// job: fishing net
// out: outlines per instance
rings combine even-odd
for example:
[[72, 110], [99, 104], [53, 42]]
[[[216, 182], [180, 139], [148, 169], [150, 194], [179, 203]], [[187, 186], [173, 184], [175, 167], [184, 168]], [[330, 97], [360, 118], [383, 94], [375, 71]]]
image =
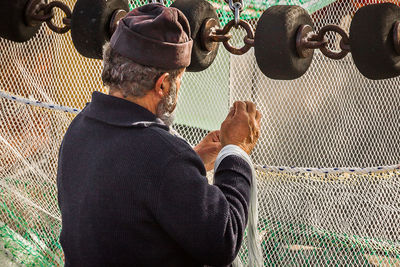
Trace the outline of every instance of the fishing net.
[[[180, 94], [175, 129], [193, 145], [199, 142], [208, 132], [219, 128], [234, 100], [249, 100], [255, 102], [263, 114], [261, 138], [252, 156], [257, 174], [259, 222], [258, 227], [265, 266], [274, 265], [290, 266], [306, 265], [399, 266], [400, 262], [400, 173], [398, 166], [400, 155], [400, 82], [399, 78], [377, 81], [368, 80], [357, 71], [350, 55], [339, 61], [329, 59], [316, 52], [311, 68], [302, 78], [292, 81], [277, 81], [266, 78], [257, 67], [253, 49], [243, 56], [233, 56], [221, 47], [216, 60], [210, 68], [201, 73], [185, 73]], [[56, 35], [43, 25], [38, 35], [27, 43], [18, 44], [0, 38], [0, 248], [16, 261], [29, 266], [63, 265], [63, 255], [59, 240], [61, 217], [57, 204], [56, 177], [58, 148], [66, 129], [77, 112], [87, 103], [93, 90], [104, 91], [100, 77], [101, 61], [81, 57], [73, 47], [70, 34]], [[299, 0], [275, 1], [248, 0], [242, 18], [247, 20], [255, 27], [258, 18], [267, 7], [278, 4], [301, 5], [311, 13], [317, 29], [328, 24], [337, 24], [348, 30], [353, 15], [361, 5], [375, 2], [371, 0], [362, 2], [350, 0], [336, 1]], [[232, 14], [223, 0], [216, 0], [211, 3], [217, 8], [223, 25], [232, 19]], [[240, 45], [245, 34], [242, 30], [234, 30], [232, 43]], [[245, 266], [249, 259], [245, 241], [239, 255]], [[332, 50], [338, 47], [338, 37], [332, 33], [329, 37]], [[132, 9], [145, 1], [131, 1]], [[75, 0], [63, 1], [73, 8]]]

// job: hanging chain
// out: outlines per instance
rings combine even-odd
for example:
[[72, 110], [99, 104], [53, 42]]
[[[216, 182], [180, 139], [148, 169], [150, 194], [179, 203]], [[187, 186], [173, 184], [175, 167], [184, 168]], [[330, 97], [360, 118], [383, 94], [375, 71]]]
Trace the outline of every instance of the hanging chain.
[[[243, 0], [224, 0], [229, 6], [234, 15], [234, 19], [227, 23], [223, 29], [215, 29], [215, 25], [211, 22], [209, 29], [204, 33], [203, 46], [210, 50], [213, 46], [212, 42], [222, 42], [227, 50], [231, 53], [237, 55], [242, 55], [247, 52], [250, 48], [254, 46], [254, 33], [251, 25], [247, 22], [240, 19], [240, 15], [244, 7]], [[327, 25], [321, 28], [318, 33], [314, 33], [310, 25], [302, 25], [297, 34], [296, 45], [298, 53], [301, 57], [305, 57], [309, 56], [313, 49], [319, 49], [326, 57], [337, 60], [345, 57], [351, 50], [349, 36], [343, 29], [336, 25]], [[45, 22], [52, 31], [61, 34], [68, 32], [71, 28], [71, 21], [72, 13], [70, 8], [65, 4], [59, 1], [53, 1], [48, 4], [48, 0], [30, 0], [27, 5], [26, 12], [26, 20], [28, 24], [33, 26], [41, 22]], [[229, 41], [232, 37], [229, 33], [233, 26], [234, 28], [242, 27], [246, 32], [244, 39], [244, 46], [240, 48], [236, 48], [230, 45]], [[340, 51], [334, 51], [328, 48], [328, 39], [326, 36], [329, 32], [333, 32], [339, 34], [341, 38], [339, 45]], [[53, 23], [55, 7], [59, 9], [65, 14], [62, 20], [64, 26], [60, 27]], [[148, 0], [152, 3], [159, 3], [163, 4], [164, 0]]]
[[[298, 32], [297, 49], [300, 56], [306, 57], [308, 54], [307, 50], [314, 49], [319, 49], [326, 57], [337, 60], [344, 58], [351, 50], [350, 47], [350, 42], [348, 34], [340, 27], [336, 25], [327, 25], [322, 27], [318, 33], [313, 33], [310, 26], [301, 27]], [[340, 51], [335, 51], [328, 49], [328, 39], [326, 36], [329, 32], [333, 32], [339, 34], [341, 38], [339, 45]]]
[[[329, 58], [337, 60], [344, 58], [351, 50], [349, 36], [342, 28], [336, 25], [327, 25], [321, 28], [319, 32], [315, 33], [310, 25], [302, 25], [297, 32], [296, 46], [299, 56], [305, 58], [311, 56], [314, 49], [319, 49], [323, 55]], [[213, 47], [211, 43], [214, 42], [222, 42], [227, 50], [231, 53], [237, 55], [241, 55], [247, 52], [252, 47], [254, 47], [254, 33], [252, 28], [249, 23], [240, 19], [240, 15], [244, 7], [243, 0], [224, 0], [229, 6], [234, 15], [234, 20], [227, 23], [223, 29], [214, 29], [204, 33], [205, 37], [203, 38], [204, 46], [209, 48]], [[229, 44], [229, 40], [233, 37], [229, 33], [232, 27], [238, 28], [240, 25], [247, 33], [244, 39], [244, 46], [240, 48], [233, 47]], [[327, 36], [331, 32], [338, 34], [341, 38], [339, 45], [339, 51], [334, 51], [328, 47], [329, 43]]]
[[[215, 31], [215, 35], [218, 36], [226, 36], [224, 40], [223, 41], [224, 47], [231, 53], [237, 55], [242, 55], [246, 53], [253, 45], [254, 47], [254, 33], [252, 28], [249, 23], [243, 20], [239, 20], [238, 24], [236, 26], [236, 22], [233, 20], [229, 22], [228, 22], [223, 29], [218, 29]], [[244, 38], [244, 45], [242, 48], [238, 48], [232, 47], [229, 43], [230, 35], [228, 35], [228, 34], [234, 25], [236, 27], [240, 26], [241, 27], [246, 31], [246, 35]]]
[[[47, 26], [54, 32], [61, 34], [68, 32], [71, 28], [71, 21], [72, 13], [70, 8], [65, 4], [59, 1], [53, 1], [49, 3], [44, 0], [32, 0], [27, 4], [26, 15], [26, 19], [29, 25], [35, 25], [39, 22], [46, 22]], [[62, 21], [64, 25], [62, 28], [54, 24], [53, 20], [55, 16], [54, 11], [55, 8], [59, 8], [65, 15]]]
[[[305, 58], [311, 56], [314, 49], [319, 49], [326, 57], [337, 60], [344, 58], [351, 50], [349, 36], [342, 28], [336, 25], [327, 25], [321, 28], [319, 32], [315, 33], [310, 25], [302, 25], [297, 32], [296, 46], [299, 56]], [[212, 47], [210, 43], [215, 42], [222, 42], [227, 50], [231, 53], [237, 55], [241, 55], [247, 52], [250, 48], [254, 46], [254, 33], [252, 28], [248, 22], [239, 19], [238, 23], [234, 20], [227, 23], [223, 29], [212, 29], [211, 31], [205, 32], [204, 41], [205, 39], [205, 46]], [[233, 47], [229, 44], [229, 40], [233, 37], [229, 33], [232, 27], [241, 27], [246, 31], [246, 35], [244, 38], [244, 46], [240, 48]], [[327, 47], [329, 43], [327, 35], [332, 32], [338, 34], [341, 38], [339, 44], [339, 51], [335, 51]]]
[[[240, 19], [240, 15], [244, 7], [243, 0], [224, 0], [229, 6], [234, 15], [234, 19], [229, 22], [221, 29], [216, 28], [216, 23], [211, 20], [207, 21], [206, 25], [203, 30], [202, 45], [206, 50], [210, 51], [216, 47], [214, 44], [217, 42], [222, 42], [225, 48], [231, 53], [237, 55], [242, 55], [248, 51], [254, 44], [254, 33], [252, 28], [249, 23], [245, 21]], [[240, 48], [236, 48], [230, 45], [229, 41], [233, 36], [229, 33], [233, 26], [234, 28], [242, 27], [246, 31], [246, 35], [244, 38], [244, 46]]]

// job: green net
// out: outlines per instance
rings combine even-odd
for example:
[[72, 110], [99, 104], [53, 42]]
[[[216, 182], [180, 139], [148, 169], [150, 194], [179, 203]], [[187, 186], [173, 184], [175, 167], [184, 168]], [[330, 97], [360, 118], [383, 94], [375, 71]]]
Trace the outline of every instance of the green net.
[[[266, 9], [272, 6], [277, 5], [300, 5], [311, 13], [313, 13], [318, 10], [334, 2], [334, 0], [325, 0], [321, 1], [309, 0], [290, 0], [282, 1], [278, 0], [274, 1], [256, 0], [244, 0], [243, 3], [245, 7], [241, 14], [240, 18], [244, 20], [255, 20], [259, 18]], [[213, 4], [220, 18], [221, 25], [225, 25], [225, 24], [234, 18], [233, 14], [228, 5], [224, 0], [209, 0], [209, 2]], [[139, 0], [131, 1], [131, 9], [142, 4], [143, 1]], [[167, 0], [163, 2], [168, 6], [174, 1], [171, 0]]]
[[[240, 17], [241, 19], [249, 21], [250, 20], [257, 20], [267, 8], [276, 5], [299, 5], [306, 9], [309, 13], [313, 13], [318, 10], [334, 2], [334, 0], [325, 0], [321, 1], [309, 0], [292, 0], [282, 1], [278, 0], [274, 1], [250, 0], [244, 0], [243, 3], [245, 7]], [[209, 2], [212, 2], [217, 11], [217, 12], [221, 19], [221, 25], [224, 25], [228, 22], [234, 18], [233, 14], [228, 5], [223, 1], [219, 0], [212, 0]]]

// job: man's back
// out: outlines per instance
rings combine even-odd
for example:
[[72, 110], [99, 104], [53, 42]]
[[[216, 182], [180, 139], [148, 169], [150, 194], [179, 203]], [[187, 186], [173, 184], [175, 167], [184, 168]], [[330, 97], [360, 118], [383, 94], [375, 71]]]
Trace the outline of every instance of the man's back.
[[[170, 134], [167, 126], [157, 123], [156, 117], [150, 112], [131, 102], [98, 93], [94, 93], [92, 102], [76, 117], [67, 132], [60, 150], [58, 177], [59, 202], [62, 215], [62, 225], [61, 242], [65, 253], [66, 265], [79, 266], [200, 266], [204, 264], [228, 264], [238, 251], [246, 223], [251, 171], [247, 163], [239, 157], [231, 156], [222, 162], [219, 171], [220, 186], [212, 186], [207, 184], [204, 167], [200, 158], [185, 141]], [[235, 191], [226, 194], [232, 198], [228, 201], [223, 191], [231, 191], [234, 185]]]

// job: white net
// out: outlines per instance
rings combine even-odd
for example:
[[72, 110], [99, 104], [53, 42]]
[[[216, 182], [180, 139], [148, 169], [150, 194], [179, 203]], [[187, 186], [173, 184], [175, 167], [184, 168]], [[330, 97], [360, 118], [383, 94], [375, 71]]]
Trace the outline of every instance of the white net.
[[[367, 80], [356, 69], [350, 55], [339, 61], [329, 60], [317, 52], [310, 69], [302, 78], [294, 81], [274, 81], [262, 75], [255, 62], [253, 49], [243, 56], [232, 56], [221, 46], [217, 59], [209, 69], [200, 73], [186, 73], [180, 94], [175, 128], [192, 144], [196, 144], [208, 131], [218, 129], [234, 100], [250, 100], [256, 103], [263, 114], [261, 138], [252, 156], [257, 169], [258, 178], [259, 220], [258, 229], [260, 233], [265, 265], [337, 265], [400, 266], [400, 171], [396, 168], [400, 158], [400, 109], [399, 78], [380, 81]], [[81, 57], [73, 47], [70, 34], [56, 35], [43, 25], [37, 36], [27, 43], [18, 44], [0, 38], [0, 92], [33, 100], [20, 102], [0, 94], [0, 181], [1, 205], [0, 224], [1, 242], [10, 255], [20, 262], [32, 266], [62, 265], [63, 255], [58, 239], [60, 228], [60, 213], [57, 205], [56, 178], [58, 148], [66, 129], [75, 115], [61, 110], [32, 106], [37, 101], [82, 109], [94, 90], [104, 91], [100, 77], [101, 62]], [[352, 16], [361, 4], [354, 0], [330, 1], [264, 1], [251, 0], [243, 2], [248, 6], [242, 17], [255, 25], [262, 10], [273, 4], [295, 4], [304, 6], [312, 15], [317, 29], [328, 24], [340, 25], [348, 31]], [[232, 18], [223, 0], [215, 0], [214, 5], [218, 10], [223, 24]], [[235, 29], [233, 43], [240, 43], [245, 32]], [[244, 264], [249, 260], [245, 241], [240, 255]], [[330, 48], [338, 47], [336, 35], [330, 35]], [[131, 1], [132, 8], [146, 1]], [[63, 1], [72, 8], [76, 0]]]

